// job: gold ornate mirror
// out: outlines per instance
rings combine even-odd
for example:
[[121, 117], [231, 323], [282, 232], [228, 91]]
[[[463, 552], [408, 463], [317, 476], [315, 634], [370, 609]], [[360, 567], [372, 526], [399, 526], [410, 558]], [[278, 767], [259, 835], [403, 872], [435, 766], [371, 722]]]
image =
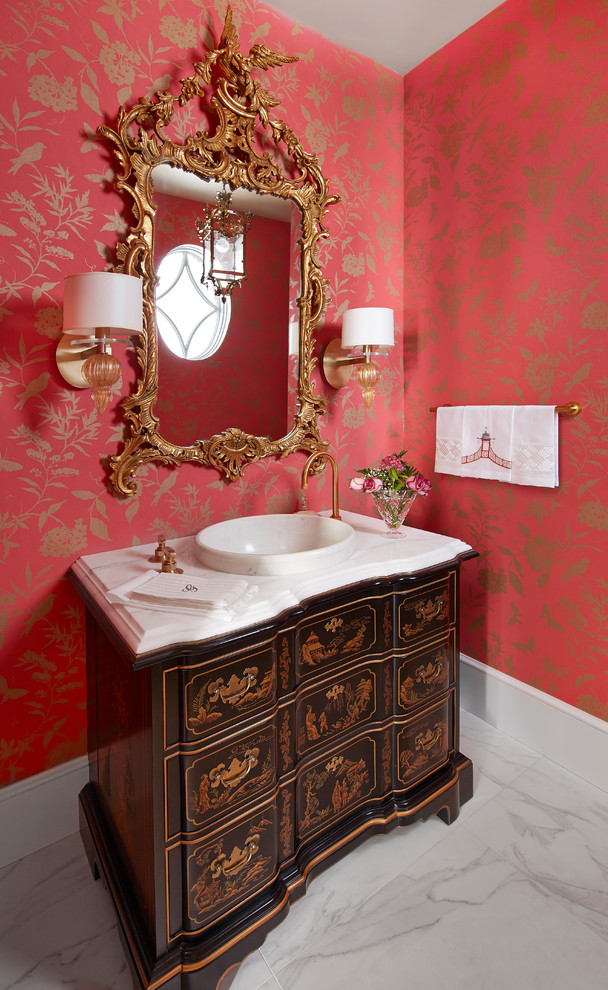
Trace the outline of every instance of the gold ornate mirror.
[[[137, 276], [143, 281], [144, 331], [135, 348], [141, 373], [135, 390], [123, 403], [129, 427], [123, 451], [110, 459], [112, 487], [122, 496], [137, 492], [133, 476], [139, 466], [153, 460], [175, 466], [192, 461], [219, 469], [230, 482], [241, 476], [245, 465], [268, 456], [282, 456], [300, 449], [309, 452], [327, 447], [320, 437], [317, 420], [325, 405], [312, 384], [314, 332], [326, 306], [327, 280], [323, 278], [316, 257], [317, 241], [328, 234], [323, 222], [328, 207], [339, 198], [330, 196], [316, 156], [306, 153], [296, 135], [283, 121], [270, 119], [270, 111], [278, 104], [252, 74], [296, 60], [255, 44], [247, 56], [242, 55], [229, 7], [219, 47], [194, 65], [194, 75], [180, 81], [180, 93], [160, 92], [151, 101], [141, 98], [131, 109], [120, 108], [115, 128], [101, 125], [98, 132], [110, 141], [120, 165], [115, 186], [129, 196], [136, 221], [117, 251], [117, 271]], [[183, 362], [177, 372], [158, 332], [161, 304], [157, 314], [158, 264], [164, 253], [157, 247], [168, 230], [176, 240], [165, 247], [182, 250], [178, 261], [198, 273], [195, 245], [200, 242], [193, 224], [184, 232], [188, 212], [166, 177], [172, 168], [200, 186], [194, 196], [199, 213], [215, 194], [209, 187], [216, 182], [237, 201], [240, 190], [280, 207], [288, 231], [263, 227], [274, 243], [288, 244], [289, 259], [271, 266], [285, 272], [293, 292], [266, 282], [261, 295], [268, 301], [283, 297], [286, 314], [282, 346], [287, 354], [290, 319], [295, 352], [291, 396], [291, 417], [282, 436], [279, 426], [261, 418], [262, 432], [234, 423], [232, 407], [228, 424], [211, 426], [211, 436], [200, 438], [201, 424], [193, 421], [190, 435], [179, 434], [186, 418], [185, 402], [193, 406], [216, 405], [212, 390], [242, 392], [237, 357], [212, 380], [212, 359]], [[276, 369], [271, 396], [261, 373], [276, 345], [267, 343], [267, 307], [261, 312], [237, 297], [244, 292], [242, 285], [231, 294], [232, 313], [240, 308], [241, 315], [226, 331], [254, 389], [246, 407], [275, 405]], [[281, 358], [280, 389], [289, 396], [289, 361]], [[262, 260], [246, 279], [265, 279], [270, 266]], [[185, 134], [185, 121], [197, 116], [198, 130]], [[218, 321], [226, 315], [226, 302], [219, 300]], [[199, 302], [188, 298], [189, 313], [196, 312]], [[262, 217], [257, 226], [270, 223], [263, 208]], [[172, 406], [177, 418], [172, 424], [168, 416]], [[245, 341], [255, 357], [247, 356]]]

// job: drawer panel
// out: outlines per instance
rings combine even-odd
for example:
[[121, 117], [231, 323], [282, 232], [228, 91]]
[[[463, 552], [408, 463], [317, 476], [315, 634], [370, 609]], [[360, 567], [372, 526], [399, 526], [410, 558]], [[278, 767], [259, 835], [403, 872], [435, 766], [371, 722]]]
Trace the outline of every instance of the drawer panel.
[[187, 886], [187, 915], [184, 928], [190, 931], [198, 931], [219, 918], [261, 889], [274, 877], [277, 867], [277, 809], [269, 804], [264, 810], [247, 818], [232, 828], [222, 828], [214, 837], [193, 846], [185, 847]]
[[328, 610], [298, 625], [295, 638], [296, 652], [296, 668], [298, 680], [329, 666], [336, 666], [343, 662], [374, 652], [382, 651], [383, 643], [379, 638], [378, 630], [381, 626], [377, 619], [377, 610], [382, 607], [383, 599], [368, 599]]
[[452, 707], [453, 701], [451, 693], [443, 702], [432, 707], [397, 731], [396, 760], [397, 788], [407, 786], [436, 769], [446, 762], [451, 745], [452, 731]]
[[376, 712], [377, 703], [376, 676], [370, 666], [333, 681], [327, 681], [321, 686], [312, 690], [303, 691], [296, 704], [297, 745], [298, 755], [308, 752], [325, 741], [369, 720]]
[[397, 634], [400, 642], [407, 645], [421, 638], [440, 633], [448, 628], [454, 618], [455, 573], [450, 572], [440, 578], [432, 580], [418, 588], [397, 595]]
[[299, 837], [305, 838], [324, 828], [350, 813], [365, 802], [376, 789], [376, 741], [372, 735], [368, 734], [337, 748], [311, 764], [298, 776], [296, 788], [297, 826]]
[[451, 629], [446, 636], [436, 640], [432, 644], [428, 644], [397, 665], [397, 688], [398, 710], [407, 712], [420, 705], [432, 701], [446, 691], [453, 680], [454, 647], [455, 631]]
[[276, 675], [275, 654], [272, 643], [234, 656], [225, 662], [209, 663], [184, 671], [185, 681], [184, 689], [186, 720], [186, 742], [213, 731], [222, 730], [260, 711], [276, 702]]
[[241, 805], [264, 791], [273, 784], [276, 778], [276, 733], [274, 723], [270, 723], [263, 728], [240, 736], [226, 745], [209, 747], [204, 752], [177, 756], [168, 762], [180, 764], [184, 776], [185, 812], [184, 830], [194, 831], [209, 823], [219, 814], [236, 811]]

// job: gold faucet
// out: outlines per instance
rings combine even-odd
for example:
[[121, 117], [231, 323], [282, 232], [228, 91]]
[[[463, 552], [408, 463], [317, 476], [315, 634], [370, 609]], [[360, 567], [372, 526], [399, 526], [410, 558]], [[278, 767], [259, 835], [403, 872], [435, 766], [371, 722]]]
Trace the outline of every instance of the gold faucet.
[[323, 458], [330, 462], [332, 470], [333, 489], [332, 490], [332, 518], [340, 520], [338, 485], [338, 469], [336, 461], [333, 455], [326, 451], [314, 451], [308, 458], [303, 468], [301, 485], [302, 489], [306, 490], [308, 486], [308, 476], [311, 466], [318, 458]]

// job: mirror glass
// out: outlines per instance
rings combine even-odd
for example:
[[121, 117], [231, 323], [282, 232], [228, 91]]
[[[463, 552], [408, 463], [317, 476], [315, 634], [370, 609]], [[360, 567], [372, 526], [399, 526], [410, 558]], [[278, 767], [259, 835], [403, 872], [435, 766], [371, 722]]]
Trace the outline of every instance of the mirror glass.
[[[223, 184], [163, 165], [157, 166], [153, 172], [155, 216], [154, 267], [159, 282], [156, 287], [156, 317], [158, 333], [159, 392], [156, 408], [165, 433], [186, 445], [221, 432], [228, 426], [239, 426], [245, 431], [259, 436], [280, 437], [287, 433], [289, 365], [298, 359], [299, 245], [301, 214], [291, 202], [242, 190], [232, 192], [231, 210], [253, 216], [246, 234], [246, 279], [223, 300], [209, 283], [202, 284], [203, 267], [202, 248], [194, 222], [202, 216], [202, 207], [214, 204]], [[181, 334], [175, 341], [174, 323]], [[177, 356], [185, 351], [190, 357]]]

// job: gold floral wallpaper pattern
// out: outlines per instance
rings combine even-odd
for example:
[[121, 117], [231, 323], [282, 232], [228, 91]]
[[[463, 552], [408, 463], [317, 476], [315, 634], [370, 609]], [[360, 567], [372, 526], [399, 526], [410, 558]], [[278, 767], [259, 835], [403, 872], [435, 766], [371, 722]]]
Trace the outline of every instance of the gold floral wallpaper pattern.
[[608, 720], [608, 587], [605, 564], [608, 554], [607, 416], [608, 242], [608, 99], [607, 95], [608, 5], [604, 0], [510, 0], [413, 72], [405, 79], [405, 310], [404, 327], [405, 435], [433, 464], [434, 422], [427, 407], [439, 404], [558, 404], [578, 400], [585, 408], [580, 418], [560, 421], [560, 486], [553, 491], [437, 475], [431, 503], [430, 527], [459, 536], [480, 550], [479, 561], [464, 568], [464, 653], [602, 719]]

